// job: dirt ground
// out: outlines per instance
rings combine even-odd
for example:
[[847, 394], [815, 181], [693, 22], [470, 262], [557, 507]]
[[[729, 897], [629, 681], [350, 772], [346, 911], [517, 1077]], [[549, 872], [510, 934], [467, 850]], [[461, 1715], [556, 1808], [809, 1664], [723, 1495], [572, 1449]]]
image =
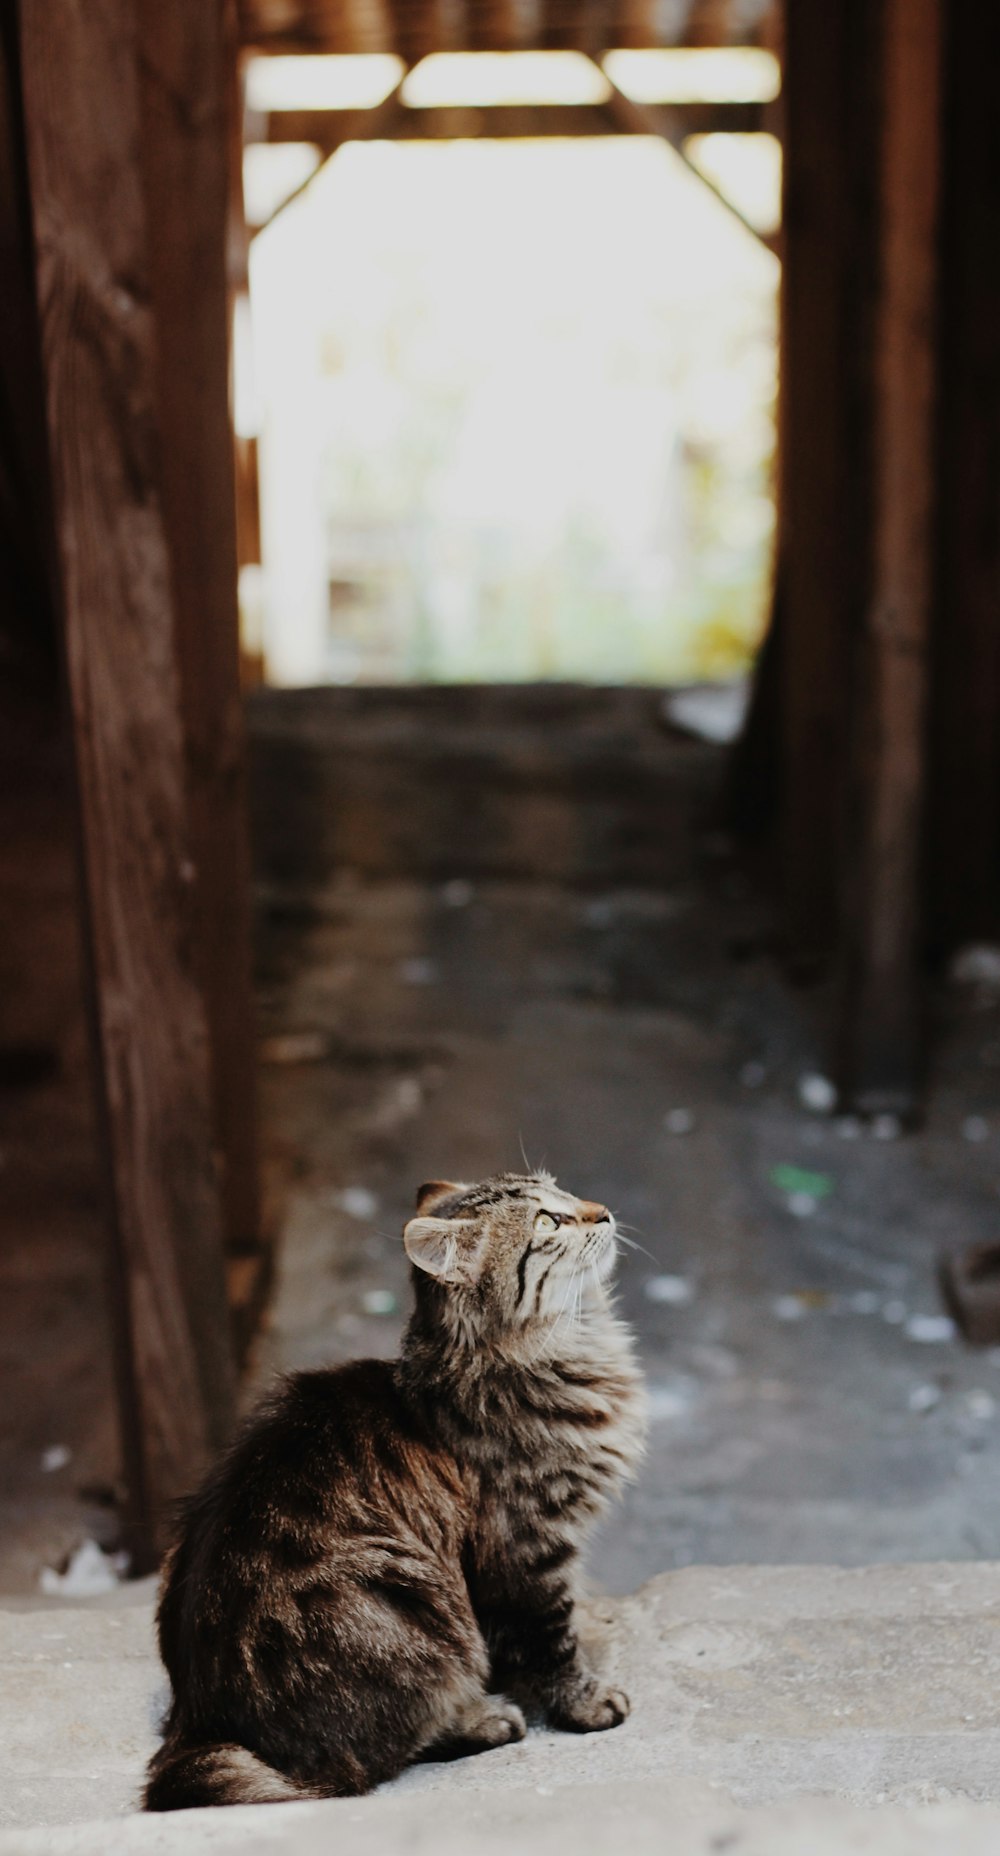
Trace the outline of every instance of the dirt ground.
[[[440, 778], [432, 858], [413, 855], [401, 875], [327, 859], [303, 872], [273, 867], [283, 813], [294, 844], [303, 806], [325, 803], [322, 781], [300, 795], [293, 777], [275, 794], [260, 878], [259, 978], [265, 1147], [285, 1193], [276, 1291], [246, 1379], [248, 1402], [274, 1371], [395, 1348], [409, 1295], [399, 1233], [419, 1180], [546, 1163], [570, 1189], [610, 1201], [638, 1246], [622, 1257], [621, 1301], [636, 1329], [652, 1392], [652, 1446], [642, 1479], [595, 1546], [594, 1578], [620, 1592], [663, 1570], [690, 1563], [941, 1560], [1000, 1554], [1000, 1352], [970, 1350], [943, 1324], [934, 1271], [940, 1249], [996, 1235], [1000, 997], [986, 984], [939, 984], [927, 1118], [917, 1134], [854, 1123], [805, 1105], [801, 1092], [819, 1102], [825, 994], [788, 985], [772, 920], [698, 799], [722, 770], [717, 754], [679, 783], [667, 857], [624, 862], [615, 849], [630, 812], [619, 707], [614, 747], [592, 738], [586, 765], [552, 794], [502, 868], [482, 833], [517, 797], [482, 801], [484, 766], [503, 767], [502, 739]], [[114, 1540], [116, 1466], [99, 1223], [67, 910], [72, 858], [28, 859], [5, 837], [5, 1040], [27, 1050], [41, 1023], [19, 994], [16, 923], [27, 895], [36, 934], [50, 935], [52, 981], [44, 1030], [59, 1054], [55, 1071], [0, 1076], [0, 1348], [5, 1390], [0, 1426], [0, 1593], [26, 1595], [84, 1534]], [[388, 812], [415, 776], [403, 743], [374, 804], [354, 766], [351, 831]], [[618, 757], [607, 778], [619, 811], [581, 852], [571, 821], [601, 784], [601, 753]], [[550, 717], [535, 718], [536, 746], [519, 764], [536, 783], [561, 760]], [[649, 753], [627, 780], [670, 780], [650, 724]], [[529, 868], [547, 829], [560, 844], [556, 878]], [[44, 819], [25, 816], [21, 845], [36, 845]], [[463, 793], [479, 794], [462, 830]]]

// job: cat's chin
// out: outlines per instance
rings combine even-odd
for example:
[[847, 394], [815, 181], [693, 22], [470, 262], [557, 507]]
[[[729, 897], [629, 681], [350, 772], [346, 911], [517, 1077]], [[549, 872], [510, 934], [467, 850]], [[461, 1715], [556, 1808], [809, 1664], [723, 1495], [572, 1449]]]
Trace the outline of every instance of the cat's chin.
[[614, 1233], [611, 1232], [600, 1256], [596, 1261], [596, 1273], [600, 1282], [605, 1284], [614, 1273], [618, 1256], [618, 1247]]

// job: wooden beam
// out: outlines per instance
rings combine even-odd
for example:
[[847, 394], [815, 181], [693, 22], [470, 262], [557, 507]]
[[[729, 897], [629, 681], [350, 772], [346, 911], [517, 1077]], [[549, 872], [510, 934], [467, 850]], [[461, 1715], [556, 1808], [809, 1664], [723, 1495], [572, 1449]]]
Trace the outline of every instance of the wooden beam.
[[428, 0], [386, 0], [386, 9], [390, 24], [390, 48], [410, 67], [430, 53], [443, 48], [441, 41], [441, 29], [436, 17], [436, 7]]
[[48, 464], [34, 284], [34, 272], [20, 101], [16, 17], [9, 9], [0, 13], [0, 278], [4, 279], [0, 293], [0, 625], [7, 678], [13, 674], [56, 704], [58, 676], [58, 647], [50, 569], [51, 515], [48, 498]]
[[592, 0], [590, 5], [574, 0], [538, 0], [529, 8], [510, 0], [389, 0], [357, 0], [348, 8], [342, 0], [239, 0], [239, 37], [246, 48], [274, 52], [309, 53], [399, 50], [410, 59], [436, 50], [532, 48], [592, 49], [594, 42], [588, 16], [603, 15], [598, 44], [644, 47], [683, 45], [772, 44], [780, 0], [687, 0], [683, 4], [660, 5], [654, 0]]
[[[444, 139], [471, 134], [503, 138], [513, 135], [557, 136], [666, 133], [656, 111], [650, 110], [648, 121], [623, 111], [621, 120], [614, 120], [604, 106], [574, 106], [554, 104], [529, 106], [477, 106], [473, 108], [402, 108], [391, 125], [394, 133], [405, 139]], [[326, 156], [350, 140], [373, 139], [364, 111], [306, 109], [273, 111], [257, 119], [252, 139], [273, 143], [302, 142], [313, 144]], [[756, 133], [765, 127], [763, 106], [756, 104], [712, 104], [676, 105], [669, 114], [680, 141], [695, 133]], [[378, 133], [388, 133], [384, 121]], [[522, 121], [531, 125], [526, 129], [518, 126]]]
[[931, 721], [927, 879], [930, 942], [935, 952], [948, 952], [961, 940], [994, 940], [1000, 932], [1000, 345], [1000, 243], [995, 235], [1000, 209], [1000, 137], [997, 133], [995, 74], [1000, 65], [1000, 10], [965, 6], [949, 8], [942, 272], [942, 354], [940, 622], [935, 633], [930, 693]]
[[780, 683], [782, 817], [780, 856], [786, 929], [792, 957], [803, 971], [831, 954], [839, 943], [844, 800], [848, 744], [848, 681], [855, 614], [864, 596], [865, 556], [862, 479], [868, 454], [862, 357], [869, 345], [863, 322], [874, 232], [869, 211], [859, 218], [859, 204], [870, 200], [875, 106], [871, 25], [858, 17], [866, 2], [818, 10], [811, 0], [788, 0], [786, 19], [785, 113], [777, 580], [784, 624], [773, 664]]
[[230, 81], [235, 65], [235, 42], [224, 0], [137, 0], [140, 27], [142, 154], [148, 222], [158, 230], [149, 247], [152, 307], [156, 328], [156, 385], [162, 468], [161, 483], [176, 619], [201, 984], [209, 1021], [215, 1152], [221, 1189], [227, 1249], [246, 1254], [260, 1245], [259, 1171], [256, 1133], [256, 1045], [251, 970], [251, 872], [245, 788], [245, 757], [240, 683], [234, 452], [229, 409], [229, 285], [227, 275]]
[[910, 1113], [915, 1103], [920, 1042], [921, 860], [924, 818], [928, 654], [935, 581], [938, 252], [941, 139], [940, 89], [944, 0], [881, 0], [882, 117], [875, 187], [880, 233], [874, 304], [871, 588], [862, 613], [854, 704], [851, 815], [848, 833], [848, 963], [841, 1073], [848, 1099], [861, 1109]]
[[158, 470], [160, 391], [151, 300], [151, 232], [142, 182], [142, 108], [137, 21], [133, 0], [20, 0], [21, 60], [58, 563], [82, 834], [85, 909], [97, 1033], [99, 1100], [110, 1190], [114, 1300], [132, 1545], [141, 1561], [157, 1545], [167, 1503], [183, 1492], [230, 1430], [233, 1380], [223, 1276], [221, 1207], [214, 1158], [209, 1020], [196, 951], [196, 845], [191, 828], [168, 515]]
[[667, 141], [691, 173], [753, 238], [773, 251], [779, 250], [779, 239], [753, 226], [734, 202], [701, 170], [688, 154], [684, 145], [687, 135], [693, 132], [687, 125], [691, 114], [673, 106], [652, 106], [636, 103], [609, 78], [610, 96], [604, 108], [615, 127], [622, 133], [647, 135]]

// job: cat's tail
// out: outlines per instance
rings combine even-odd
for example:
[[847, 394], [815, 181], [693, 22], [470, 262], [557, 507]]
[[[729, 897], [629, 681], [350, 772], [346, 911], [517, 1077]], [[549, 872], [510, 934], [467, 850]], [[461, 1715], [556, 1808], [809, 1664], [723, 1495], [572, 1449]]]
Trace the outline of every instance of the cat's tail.
[[318, 1798], [326, 1794], [281, 1774], [247, 1749], [233, 1742], [194, 1746], [169, 1737], [151, 1761], [143, 1804], [148, 1811], [163, 1812], [209, 1806], [276, 1803]]

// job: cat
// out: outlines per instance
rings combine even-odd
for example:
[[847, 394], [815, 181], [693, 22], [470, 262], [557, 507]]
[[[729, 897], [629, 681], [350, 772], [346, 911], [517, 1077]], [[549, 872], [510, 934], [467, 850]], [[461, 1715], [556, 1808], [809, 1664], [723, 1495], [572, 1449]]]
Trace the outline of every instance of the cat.
[[363, 1794], [423, 1757], [449, 1757], [508, 1744], [524, 1737], [526, 1707], [558, 1728], [586, 1732], [615, 1728], [629, 1713], [628, 1697], [588, 1668], [574, 1627], [575, 1571], [584, 1535], [618, 1487], [636, 1472], [644, 1441], [644, 1394], [629, 1332], [611, 1308], [607, 1287], [617, 1251], [616, 1223], [605, 1207], [569, 1196], [546, 1173], [502, 1174], [474, 1186], [438, 1181], [423, 1185], [402, 1239], [412, 1267], [415, 1302], [398, 1361], [369, 1360], [292, 1375], [261, 1410], [189, 1504], [167, 1564], [158, 1617], [159, 1643], [174, 1693], [162, 1746], [151, 1762], [144, 1804], [151, 1810]]

